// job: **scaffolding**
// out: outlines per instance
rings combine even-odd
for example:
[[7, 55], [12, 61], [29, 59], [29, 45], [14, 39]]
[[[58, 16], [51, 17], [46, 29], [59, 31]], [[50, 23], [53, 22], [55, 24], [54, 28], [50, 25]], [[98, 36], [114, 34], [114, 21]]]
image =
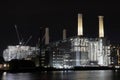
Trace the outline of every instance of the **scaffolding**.
[[15, 46], [8, 46], [8, 48], [3, 51], [3, 57], [5, 61], [10, 61], [14, 59], [22, 60], [26, 60], [29, 59], [30, 60], [40, 54], [37, 53], [39, 52], [39, 48], [35, 47], [25, 46], [17, 45]]

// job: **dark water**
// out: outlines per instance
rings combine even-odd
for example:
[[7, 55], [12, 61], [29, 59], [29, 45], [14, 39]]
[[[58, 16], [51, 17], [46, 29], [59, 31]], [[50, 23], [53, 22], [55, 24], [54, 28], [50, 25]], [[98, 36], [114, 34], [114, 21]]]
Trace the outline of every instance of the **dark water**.
[[92, 71], [53, 71], [49, 72], [43, 71], [45, 72], [38, 72], [40, 73], [36, 72], [37, 73], [33, 72], [35, 73], [10, 73], [4, 72], [0, 74], [0, 80], [120, 80], [120, 72], [116, 71], [106, 70], [94, 70]]

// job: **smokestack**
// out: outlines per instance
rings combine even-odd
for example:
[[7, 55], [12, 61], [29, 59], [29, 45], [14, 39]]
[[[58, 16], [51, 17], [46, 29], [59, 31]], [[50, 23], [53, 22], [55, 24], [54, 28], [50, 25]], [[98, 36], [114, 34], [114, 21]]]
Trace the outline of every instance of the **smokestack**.
[[45, 43], [46, 45], [49, 44], [49, 28], [45, 28]]
[[66, 38], [66, 29], [63, 29], [63, 40], [67, 39]]
[[98, 16], [99, 20], [99, 37], [104, 37], [104, 32], [103, 19], [105, 17], [101, 16]]
[[83, 34], [83, 29], [82, 18], [82, 14], [78, 14], [78, 36], [82, 36]]

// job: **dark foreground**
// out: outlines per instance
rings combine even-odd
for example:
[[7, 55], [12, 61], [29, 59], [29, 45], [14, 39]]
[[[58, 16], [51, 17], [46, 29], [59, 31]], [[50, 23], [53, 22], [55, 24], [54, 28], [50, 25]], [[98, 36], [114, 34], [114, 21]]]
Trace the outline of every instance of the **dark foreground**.
[[24, 67], [20, 68], [22, 67], [17, 68], [13, 68], [6, 70], [2, 69], [4, 70], [0, 70], [0, 72], [16, 72], [14, 73], [18, 72], [16, 73], [23, 72], [36, 72], [49, 71], [84, 71], [91, 70], [89, 71], [94, 70], [110, 70], [117, 71], [115, 70], [120, 71], [120, 68], [111, 67], [107, 67], [101, 66], [103, 67], [75, 67], [70, 69], [66, 69], [62, 68], [63, 69], [58, 69], [50, 67], [49, 68], [37, 67], [28, 67], [22, 68]]

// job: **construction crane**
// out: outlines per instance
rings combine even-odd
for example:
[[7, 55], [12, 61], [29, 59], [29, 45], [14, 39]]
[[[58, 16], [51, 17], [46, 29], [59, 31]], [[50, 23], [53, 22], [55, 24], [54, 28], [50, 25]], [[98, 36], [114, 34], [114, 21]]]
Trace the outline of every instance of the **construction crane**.
[[19, 31], [18, 33], [17, 27], [15, 24], [15, 28], [17, 35], [19, 43], [18, 45], [8, 45], [8, 46], [3, 52], [3, 57], [5, 61], [10, 61], [14, 59], [22, 60], [25, 59], [23, 60], [30, 59], [28, 60], [32, 59], [32, 58], [37, 56], [39, 51], [39, 48], [35, 47], [28, 46], [27, 43], [29, 42], [32, 37], [32, 36], [29, 37], [27, 41], [23, 43], [23, 38], [21, 37], [20, 39]]
[[20, 38], [18, 30], [16, 25], [15, 24], [15, 28], [17, 35], [19, 43], [19, 45], [22, 45], [22, 40]]
[[32, 36], [31, 35], [25, 43], [24, 46], [28, 44], [27, 43], [31, 40]]
[[[26, 42], [23, 42], [23, 38], [21, 37], [20, 39], [20, 34], [19, 33], [16, 25], [15, 24], [15, 28], [17, 35], [19, 43], [19, 45], [24, 45], [24, 46], [31, 40], [32, 36], [30, 36]], [[22, 38], [22, 39], [21, 40], [21, 38]]]

